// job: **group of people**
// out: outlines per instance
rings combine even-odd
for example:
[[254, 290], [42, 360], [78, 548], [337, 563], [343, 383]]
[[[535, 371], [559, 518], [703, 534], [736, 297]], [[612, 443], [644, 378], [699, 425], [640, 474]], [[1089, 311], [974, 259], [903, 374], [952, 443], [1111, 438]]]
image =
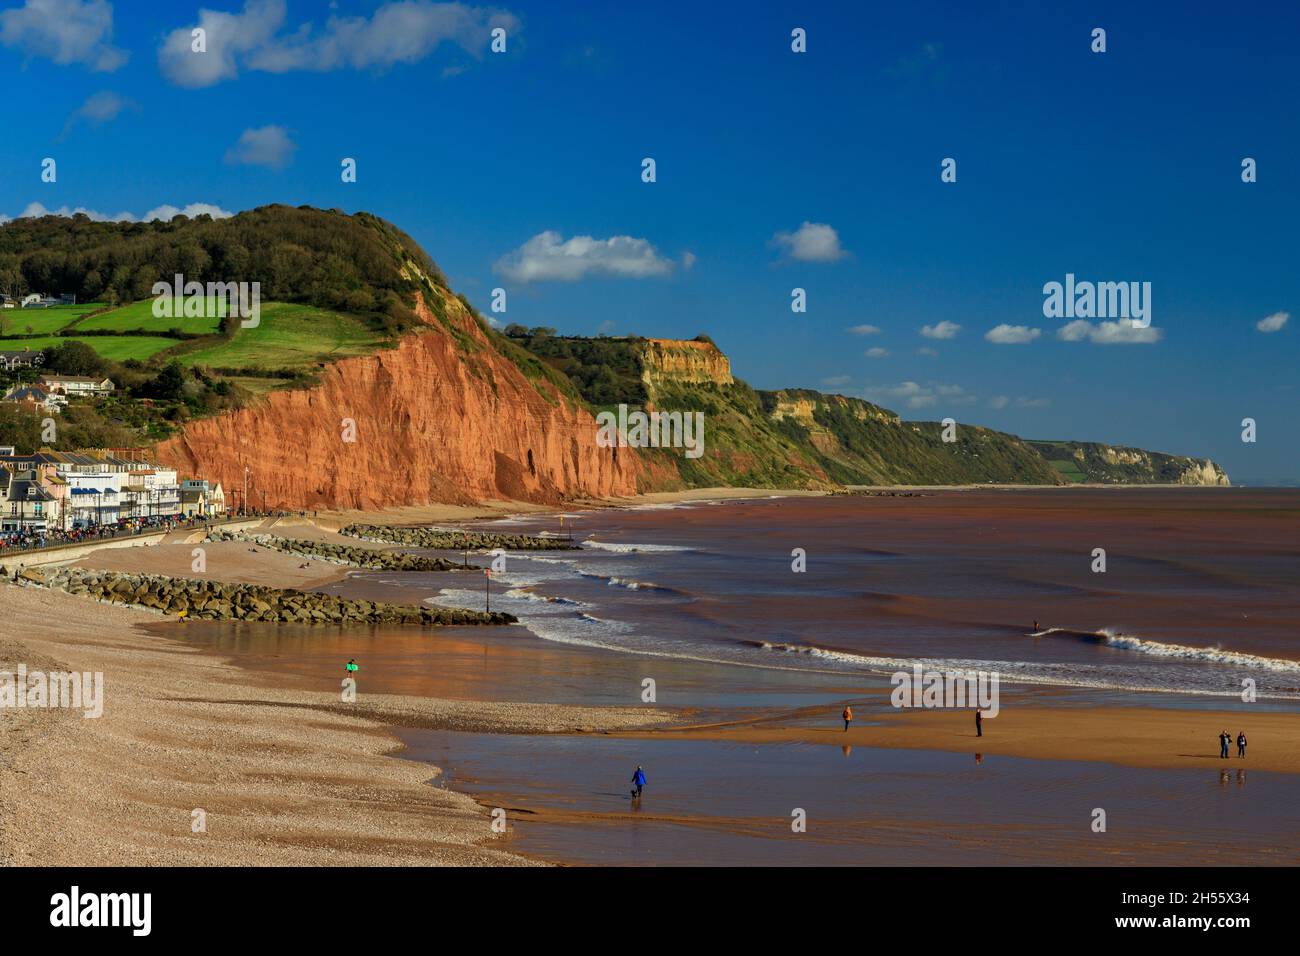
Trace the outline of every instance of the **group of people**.
[[[1219, 736], [1220, 746], [1220, 759], [1229, 759], [1229, 750], [1232, 739], [1231, 735], [1224, 729]], [[1237, 756], [1244, 759], [1246, 755], [1247, 738], [1244, 731], [1240, 731], [1236, 738], [1237, 750]]]
[[[1229, 752], [1232, 739], [1230, 733], [1225, 730], [1219, 735], [1220, 747], [1220, 759], [1227, 759], [1231, 756]], [[1240, 731], [1236, 737], [1237, 757], [1242, 758], [1246, 756], [1247, 739], [1244, 731]], [[850, 706], [846, 705], [842, 712], [843, 728], [846, 733], [853, 719], [853, 714]], [[982, 729], [983, 719], [982, 712], [976, 707], [975, 712], [975, 724], [977, 737], [982, 737]]]
[[30, 550], [65, 544], [76, 544], [133, 535], [152, 530], [172, 531], [183, 525], [189, 527], [199, 524], [205, 519], [176, 515], [123, 519], [115, 523], [92, 525], [68, 529], [24, 529], [0, 533], [0, 550]]

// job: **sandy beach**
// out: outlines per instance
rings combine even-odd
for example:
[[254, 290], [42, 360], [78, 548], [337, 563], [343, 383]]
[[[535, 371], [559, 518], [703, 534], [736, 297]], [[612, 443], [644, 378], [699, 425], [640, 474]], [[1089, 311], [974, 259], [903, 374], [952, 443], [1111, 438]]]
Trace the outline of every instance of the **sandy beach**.
[[[1090, 761], [1145, 768], [1234, 770], [1242, 768], [1300, 774], [1300, 714], [1279, 712], [1250, 714], [1214, 709], [1212, 702], [1195, 709], [1170, 709], [1114, 707], [1058, 708], [1019, 704], [1012, 695], [1004, 693], [1000, 715], [984, 721], [982, 737], [976, 737], [972, 710], [895, 710], [887, 706], [887, 692], [878, 699], [847, 700], [859, 718], [846, 732], [832, 708], [768, 716], [732, 723], [701, 725], [688, 724], [649, 732], [625, 732], [623, 736], [727, 741], [744, 744], [807, 744], [838, 747], [900, 748], [1003, 755], [1036, 759]], [[1217, 733], [1226, 729], [1234, 739], [1242, 724], [1249, 724], [1247, 758], [1237, 759], [1235, 744], [1228, 760], [1219, 758]], [[814, 719], [825, 726], [808, 726]]]
[[[275, 667], [275, 657], [252, 668], [186, 639], [198, 629], [147, 611], [100, 604], [73, 595], [4, 583], [0, 598], [9, 636], [0, 645], [0, 667], [104, 673], [106, 706], [99, 719], [61, 710], [7, 710], [0, 721], [0, 862], [22, 865], [513, 865], [539, 862], [508, 849], [510, 841], [491, 832], [490, 806], [449, 784], [430, 757], [400, 760], [399, 730], [463, 733], [479, 740], [588, 737], [587, 743], [729, 746], [778, 754], [795, 748], [862, 753], [938, 752], [1151, 769], [1300, 773], [1300, 714], [1278, 709], [1243, 714], [1203, 697], [1179, 707], [1055, 706], [1050, 691], [1004, 688], [1000, 713], [977, 739], [969, 710], [894, 711], [886, 690], [871, 689], [849, 676], [821, 686], [817, 705], [794, 706], [752, 697], [745, 708], [635, 705], [629, 695], [604, 694], [602, 706], [530, 701], [536, 682], [509, 674], [532, 671], [537, 652], [559, 656], [551, 668], [610, 683], [599, 661], [612, 657], [639, 680], [638, 658], [538, 641], [522, 628], [494, 628], [487, 683], [447, 681], [448, 696], [364, 692], [355, 704], [341, 701], [334, 674]], [[234, 541], [203, 544], [208, 576], [224, 581], [309, 589], [345, 584], [351, 569]], [[538, 512], [510, 503], [476, 509], [434, 506], [373, 514], [278, 518], [265, 528], [281, 535], [352, 544], [334, 529], [359, 518], [376, 523], [432, 523]], [[98, 551], [76, 562], [81, 567], [192, 577], [194, 540], [148, 547]], [[551, 821], [635, 821], [633, 816], [551, 808], [503, 792], [511, 813], [528, 812]], [[1251, 739], [1248, 758], [1218, 759], [1216, 736], [1220, 729], [1235, 735], [1244, 723]], [[714, 687], [718, 671], [678, 661], [671, 680]], [[654, 817], [661, 822], [717, 830], [728, 818], [670, 813]], [[639, 505], [710, 499], [697, 492], [638, 499]], [[474, 655], [468, 640], [446, 635], [462, 666]], [[846, 701], [859, 717], [846, 733], [837, 718]], [[726, 498], [768, 498], [769, 492], [735, 489]], [[881, 816], [863, 838], [893, 827]], [[206, 832], [193, 832], [196, 810], [206, 817]], [[545, 857], [564, 861], [562, 848]]]
[[[494, 848], [488, 812], [466, 796], [431, 785], [429, 766], [388, 757], [399, 745], [385, 729], [394, 725], [534, 733], [613, 729], [669, 717], [658, 711], [436, 700], [361, 694], [356, 704], [343, 704], [337, 691], [280, 686], [184, 645], [184, 626], [148, 612], [95, 603], [68, 594], [2, 584], [0, 599], [11, 639], [0, 645], [0, 670], [39, 669], [104, 673], [104, 715], [87, 720], [78, 712], [22, 709], [4, 712], [0, 740], [0, 859], [16, 865], [244, 865], [515, 864], [528, 862]], [[300, 559], [236, 543], [209, 545], [211, 572], [222, 579], [298, 587], [332, 581], [347, 570], [317, 563], [310, 574], [299, 569]], [[189, 544], [98, 553], [87, 565], [190, 575]], [[206, 813], [206, 833], [191, 832], [196, 809]]]
[[405, 506], [372, 511], [347, 510], [318, 512], [309, 517], [288, 516], [277, 521], [276, 527], [285, 531], [295, 526], [311, 525], [328, 530], [336, 530], [351, 523], [414, 525], [502, 518], [513, 515], [544, 514], [707, 501], [724, 501], [784, 497], [821, 497], [828, 493], [820, 491], [734, 487], [709, 487], [667, 492], [646, 493], [632, 498], [576, 499], [563, 506], [558, 506], [519, 501], [484, 502], [476, 505], [432, 504]]

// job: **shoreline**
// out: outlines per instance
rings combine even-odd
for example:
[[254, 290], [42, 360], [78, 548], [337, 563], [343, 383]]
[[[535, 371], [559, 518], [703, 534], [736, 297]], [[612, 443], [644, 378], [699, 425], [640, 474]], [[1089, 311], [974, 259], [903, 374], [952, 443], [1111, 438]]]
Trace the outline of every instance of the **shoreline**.
[[[712, 724], [681, 723], [660, 728], [616, 732], [616, 736], [631, 739], [678, 739], [722, 741], [751, 745], [796, 744], [922, 750], [1009, 756], [1037, 760], [1081, 761], [1155, 770], [1213, 769], [1226, 770], [1248, 769], [1300, 775], [1300, 712], [1265, 712], [1254, 714], [1205, 708], [1160, 709], [1144, 707], [1055, 707], [1017, 704], [1012, 694], [1005, 695], [998, 717], [985, 719], [983, 736], [976, 736], [971, 709], [894, 709], [885, 705], [890, 692], [882, 690], [878, 698], [855, 698], [845, 701], [855, 708], [855, 725], [844, 731], [832, 708], [819, 708]], [[1227, 760], [1218, 757], [1217, 731], [1227, 729], [1232, 736], [1249, 724], [1247, 757], [1238, 759], [1234, 742]], [[820, 726], [808, 726], [814, 718]]]
[[434, 522], [484, 521], [528, 515], [565, 514], [582, 511], [633, 509], [647, 506], [699, 502], [762, 499], [773, 497], [822, 497], [833, 493], [819, 490], [728, 487], [713, 487], [677, 491], [644, 493], [631, 498], [579, 498], [559, 504], [545, 504], [522, 501], [485, 502], [478, 505], [432, 504], [399, 506], [370, 511], [347, 509], [320, 511], [315, 517], [292, 514], [274, 521], [270, 528], [290, 528], [299, 525], [313, 526], [331, 533], [351, 523], [387, 524], [397, 526]]
[[[0, 669], [104, 674], [103, 716], [87, 719], [76, 710], [7, 708], [0, 722], [0, 862], [16, 865], [528, 865], [537, 863], [496, 846], [489, 816], [471, 797], [439, 785], [443, 773], [434, 765], [391, 759], [404, 749], [394, 733], [397, 727], [432, 727], [483, 733], [556, 733], [580, 729], [603, 732], [672, 718], [665, 710], [455, 700], [362, 694], [356, 704], [343, 703], [338, 692], [306, 689], [300, 680], [257, 675], [224, 656], [184, 645], [185, 625], [139, 609], [104, 604], [58, 591], [0, 583], [0, 602], [15, 638], [0, 642]], [[281, 552], [246, 552], [217, 561], [231, 578], [244, 576], [281, 586], [320, 585], [346, 575], [349, 569], [317, 562], [314, 576], [303, 575], [299, 559]], [[102, 552], [78, 564], [124, 564], [144, 556], [162, 574], [189, 563], [189, 545]], [[205, 813], [206, 833], [193, 832], [195, 811]]]
[[[0, 671], [21, 660], [31, 668], [104, 672], [107, 702], [97, 721], [60, 711], [6, 711], [0, 730], [0, 863], [47, 865], [380, 865], [385, 864], [522, 865], [548, 862], [494, 844], [487, 807], [466, 793], [445, 788], [437, 766], [404, 758], [403, 728], [445, 729], [480, 734], [533, 734], [727, 742], [753, 746], [802, 744], [987, 753], [1047, 760], [1080, 760], [1156, 769], [1205, 768], [1300, 772], [1300, 714], [1262, 713], [1248, 717], [1251, 757], [1220, 761], [1212, 748], [1220, 724], [1234, 734], [1244, 715], [1197, 706], [1171, 712], [1139, 707], [1058, 708], [1008, 703], [977, 739], [964, 711], [890, 712], [886, 693], [850, 696], [861, 723], [844, 734], [829, 705], [784, 713], [769, 708], [752, 718], [699, 724], [686, 711], [364, 694], [359, 704], [343, 704], [335, 691], [308, 689], [299, 678], [279, 678], [241, 666], [227, 654], [184, 645], [184, 625], [141, 611], [43, 590], [0, 583], [0, 600], [16, 638], [0, 641]], [[358, 570], [234, 542], [207, 544], [209, 571], [216, 579], [284, 587], [325, 587]], [[75, 562], [78, 566], [184, 575], [189, 572], [190, 543], [101, 551]], [[506, 503], [486, 510], [444, 506], [366, 513], [366, 520], [461, 521], [551, 510]], [[689, 501], [784, 497], [763, 489], [731, 489], [724, 499], [709, 498], [703, 490], [581, 505], [616, 509]], [[338, 537], [327, 526], [338, 515], [270, 520], [266, 529], [330, 540]], [[207, 833], [191, 833], [191, 813], [207, 811]]]
[[[469, 505], [435, 503], [398, 506], [371, 511], [342, 509], [317, 512], [315, 519], [291, 514], [276, 520], [276, 527], [293, 527], [295, 523], [314, 524], [332, 531], [351, 522], [378, 524], [412, 524], [423, 521], [442, 522], [480, 521], [534, 514], [558, 514], [579, 511], [634, 509], [647, 506], [796, 497], [821, 497], [841, 495], [870, 496], [874, 493], [1006, 491], [1144, 490], [1235, 490], [1247, 486], [1197, 485], [1170, 483], [1074, 483], [1068, 484], [850, 485], [831, 490], [719, 486], [659, 492], [648, 492], [625, 498], [578, 498], [557, 505], [522, 501], [498, 501]], [[1258, 486], [1249, 490], [1266, 490], [1274, 486]]]

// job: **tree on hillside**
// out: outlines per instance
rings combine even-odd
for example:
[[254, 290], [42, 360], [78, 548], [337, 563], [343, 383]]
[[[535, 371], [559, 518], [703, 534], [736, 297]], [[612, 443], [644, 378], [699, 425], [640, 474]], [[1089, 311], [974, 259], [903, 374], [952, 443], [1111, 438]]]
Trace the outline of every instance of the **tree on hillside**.
[[92, 348], [83, 342], [72, 340], [61, 344], [44, 349], [42, 355], [43, 366], [58, 374], [99, 378], [108, 376], [112, 366]]
[[30, 454], [39, 447], [41, 435], [41, 417], [14, 403], [0, 401], [0, 444], [14, 446], [19, 454]]
[[150, 381], [143, 388], [144, 394], [151, 398], [166, 401], [178, 401], [184, 397], [185, 377], [184, 370], [179, 361], [173, 360], [167, 365]]

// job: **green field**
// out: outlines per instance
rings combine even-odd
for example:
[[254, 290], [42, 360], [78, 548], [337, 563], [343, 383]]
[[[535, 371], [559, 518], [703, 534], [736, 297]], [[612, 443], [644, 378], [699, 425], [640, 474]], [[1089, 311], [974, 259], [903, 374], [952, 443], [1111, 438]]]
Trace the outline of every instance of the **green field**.
[[[374, 331], [360, 318], [315, 307], [285, 303], [263, 303], [258, 327], [236, 329], [232, 338], [189, 341], [166, 337], [165, 333], [174, 327], [190, 333], [218, 333], [219, 318], [154, 318], [152, 298], [98, 315], [75, 326], [76, 331], [141, 330], [163, 333], [158, 335], [43, 335], [28, 339], [0, 338], [0, 350], [40, 350], [73, 340], [85, 343], [106, 359], [119, 362], [131, 359], [145, 361], [167, 349], [183, 345], [182, 353], [177, 356], [186, 366], [253, 370], [248, 386], [256, 391], [277, 385], [277, 381], [257, 379], [258, 370], [291, 370], [312, 368], [318, 364], [374, 351], [386, 341], [382, 333]], [[39, 331], [50, 333], [66, 326], [79, 314], [63, 309], [24, 311], [23, 318], [46, 319]], [[24, 334], [13, 323], [6, 323], [5, 330], [9, 335]]]
[[37, 351], [71, 341], [79, 341], [88, 345], [104, 358], [114, 361], [125, 361], [129, 359], [145, 360], [160, 352], [177, 344], [177, 340], [163, 337], [145, 336], [122, 336], [64, 337], [48, 336], [35, 339], [0, 339], [0, 350], [21, 350], [25, 347]]
[[72, 306], [59, 306], [43, 309], [12, 309], [0, 310], [0, 334], [8, 335], [29, 334], [48, 334], [56, 332], [73, 322], [85, 314], [104, 307], [104, 303], [89, 303]]
[[382, 334], [371, 329], [361, 320], [352, 316], [310, 306], [284, 303], [264, 303], [261, 308], [260, 324], [253, 328], [237, 327], [232, 339], [180, 355], [180, 360], [188, 366], [200, 365], [215, 368], [244, 368], [293, 369], [371, 352], [387, 340]]
[[225, 313], [225, 301], [220, 299], [208, 300], [212, 308], [203, 310], [217, 313], [214, 317], [194, 317], [180, 316], [158, 318], [153, 315], [154, 298], [136, 302], [93, 317], [84, 321], [77, 326], [78, 330], [141, 330], [164, 333], [176, 328], [185, 333], [209, 334], [219, 331], [220, 319]]
[[1069, 480], [1075, 482], [1084, 482], [1087, 476], [1080, 470], [1076, 461], [1072, 459], [1065, 460], [1049, 460], [1049, 464]]

